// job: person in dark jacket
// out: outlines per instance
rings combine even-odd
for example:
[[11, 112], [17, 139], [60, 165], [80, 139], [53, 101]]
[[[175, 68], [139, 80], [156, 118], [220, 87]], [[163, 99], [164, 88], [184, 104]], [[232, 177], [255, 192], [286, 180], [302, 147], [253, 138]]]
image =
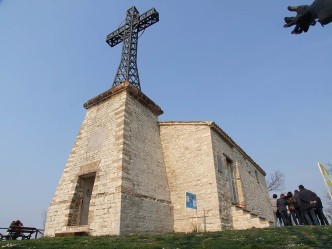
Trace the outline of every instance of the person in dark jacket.
[[320, 197], [317, 196], [316, 205], [316, 213], [320, 221], [321, 225], [329, 225], [329, 223], [323, 212], [323, 207]]
[[299, 223], [297, 219], [299, 217], [299, 213], [297, 209], [296, 210], [296, 205], [297, 205], [296, 201], [292, 193], [293, 192], [288, 192], [286, 197], [285, 197], [289, 212], [289, 222], [290, 226], [292, 223], [292, 219], [295, 224], [295, 225], [299, 225]]
[[288, 215], [287, 211], [286, 202], [284, 194], [280, 194], [280, 198], [278, 199], [277, 200], [277, 209], [282, 219], [284, 226], [288, 226], [289, 224]]
[[295, 190], [293, 195], [296, 202], [295, 209], [296, 207], [298, 217], [297, 218], [299, 222], [300, 225], [304, 225], [306, 224], [301, 208], [301, 201], [299, 197], [299, 191], [297, 190]]
[[319, 222], [315, 213], [315, 206], [317, 198], [317, 195], [313, 192], [307, 189], [305, 189], [303, 185], [299, 185], [299, 196], [301, 203], [301, 208], [306, 221], [308, 225], [319, 225]]

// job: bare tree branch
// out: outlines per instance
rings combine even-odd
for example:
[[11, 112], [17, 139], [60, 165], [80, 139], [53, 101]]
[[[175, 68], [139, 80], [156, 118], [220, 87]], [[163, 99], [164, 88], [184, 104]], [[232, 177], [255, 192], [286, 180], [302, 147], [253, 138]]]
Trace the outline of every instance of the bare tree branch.
[[275, 170], [270, 176], [270, 177], [267, 181], [267, 187], [268, 191], [282, 190], [284, 188], [285, 178], [284, 174], [279, 171], [280, 170]]

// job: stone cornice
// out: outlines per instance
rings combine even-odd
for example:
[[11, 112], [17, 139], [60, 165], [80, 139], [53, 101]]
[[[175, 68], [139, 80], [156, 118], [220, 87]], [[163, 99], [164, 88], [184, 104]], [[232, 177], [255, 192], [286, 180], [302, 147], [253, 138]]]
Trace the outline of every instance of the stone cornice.
[[157, 105], [141, 91], [130, 84], [129, 82], [125, 81], [125, 82], [108, 90], [89, 100], [83, 105], [85, 109], [87, 109], [100, 103], [104, 101], [121, 92], [126, 91], [134, 98], [149, 109], [149, 110], [157, 116], [158, 116], [164, 113], [163, 112], [159, 106]]

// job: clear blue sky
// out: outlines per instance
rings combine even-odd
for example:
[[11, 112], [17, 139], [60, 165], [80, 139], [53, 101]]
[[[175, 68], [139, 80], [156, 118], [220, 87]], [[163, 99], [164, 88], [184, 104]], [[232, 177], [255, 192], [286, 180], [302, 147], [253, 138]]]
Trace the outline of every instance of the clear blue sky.
[[120, 61], [121, 45], [111, 48], [105, 41], [106, 35], [117, 29], [125, 17], [126, 10], [134, 5], [141, 14], [154, 6], [160, 14], [160, 21], [146, 30], [139, 40], [138, 63], [142, 91], [165, 110], [160, 121], [190, 121], [203, 120], [214, 121], [222, 128], [269, 174], [278, 169], [286, 175], [285, 192], [296, 189], [300, 183], [322, 195], [326, 190], [316, 164], [331, 162], [332, 134], [332, 86], [331, 81], [332, 35], [332, 25], [312, 27], [307, 34], [296, 36], [290, 34], [291, 30], [283, 28], [283, 17], [289, 15], [286, 6], [309, 1], [276, 1], [256, 0], [252, 1], [188, 0], [138, 1], [120, 0], [55, 0], [0, 0], [0, 107], [0, 185], [1, 189], [0, 226], [8, 226], [11, 219], [21, 219], [25, 225], [41, 227], [43, 213], [50, 203], [86, 112], [82, 106], [85, 101], [110, 88]]

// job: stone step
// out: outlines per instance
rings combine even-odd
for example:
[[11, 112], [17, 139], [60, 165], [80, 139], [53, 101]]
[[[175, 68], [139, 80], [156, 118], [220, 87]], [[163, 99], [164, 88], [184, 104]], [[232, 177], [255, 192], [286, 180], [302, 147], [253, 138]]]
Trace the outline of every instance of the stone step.
[[261, 217], [260, 218], [257, 214], [251, 213], [250, 212], [250, 211], [242, 209], [241, 207], [233, 206], [231, 210], [232, 210], [232, 215], [233, 227], [235, 230], [239, 230], [248, 229], [253, 227], [260, 228], [265, 228], [270, 226], [270, 222]]

